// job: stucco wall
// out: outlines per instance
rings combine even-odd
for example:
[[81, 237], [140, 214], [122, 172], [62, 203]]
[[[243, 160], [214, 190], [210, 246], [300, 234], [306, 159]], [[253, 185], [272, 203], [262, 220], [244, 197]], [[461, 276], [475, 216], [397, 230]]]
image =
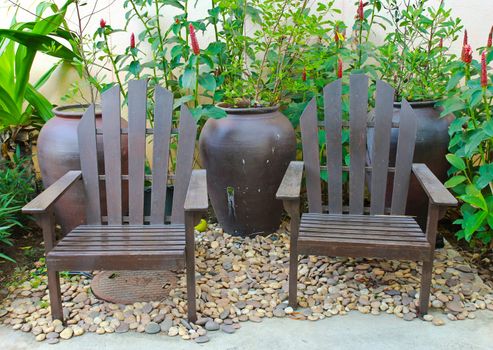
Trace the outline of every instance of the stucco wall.
[[[493, 7], [493, 0], [445, 0], [446, 6], [452, 8], [453, 15], [460, 17], [469, 34], [470, 42], [473, 48], [485, 45], [488, 33], [493, 23], [492, 13]], [[123, 4], [124, 0], [98, 0], [98, 8], [108, 7], [95, 15], [87, 30], [92, 34], [99, 24], [99, 20], [103, 18], [115, 28], [123, 28], [125, 22]], [[46, 95], [52, 102], [59, 103], [61, 96], [65, 94], [71, 82], [78, 77], [66, 67], [60, 67], [42, 89], [42, 93]], [[337, 18], [343, 19], [350, 28], [354, 19], [355, 9], [354, 0], [336, 0], [336, 6], [343, 11]], [[40, 54], [37, 58], [33, 68], [32, 77], [33, 81], [43, 74], [56, 60]], [[190, 10], [190, 19], [205, 17], [210, 4], [210, 0], [198, 0], [196, 9]], [[112, 44], [123, 50], [128, 44], [128, 32], [112, 36]], [[9, 2], [5, 0], [0, 0], [0, 13], [7, 14], [7, 18], [13, 17], [13, 11], [9, 7]], [[34, 10], [38, 0], [22, 0], [18, 3], [28, 10]], [[173, 20], [174, 8], [167, 6], [167, 12], [162, 26], [166, 26]], [[17, 16], [19, 20], [28, 20], [30, 15], [20, 9]], [[204, 38], [199, 37], [201, 41], [211, 40], [212, 32], [208, 32]], [[375, 32], [375, 40], [380, 41], [384, 35], [380, 32]], [[84, 6], [85, 12], [89, 10], [95, 0], [87, 0], [89, 6]], [[128, 28], [129, 32], [133, 31], [138, 32], [143, 28], [135, 26]], [[458, 53], [460, 49], [460, 40], [454, 45], [453, 50]], [[430, 4], [436, 6], [441, 0], [430, 0]], [[74, 20], [76, 14], [70, 13], [69, 17], [70, 21]], [[2, 27], [8, 26], [9, 21], [2, 21]], [[63, 1], [56, 0], [57, 3], [63, 3]], [[108, 79], [112, 79], [110, 72]], [[314, 5], [319, 1], [313, 1]], [[191, 1], [192, 6], [195, 1]]]

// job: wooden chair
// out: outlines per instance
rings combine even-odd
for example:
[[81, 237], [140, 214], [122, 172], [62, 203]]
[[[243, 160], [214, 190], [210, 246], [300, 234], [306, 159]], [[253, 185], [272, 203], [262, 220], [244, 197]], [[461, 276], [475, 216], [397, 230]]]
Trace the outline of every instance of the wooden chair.
[[[415, 260], [423, 262], [419, 306], [419, 314], [426, 314], [428, 309], [437, 222], [446, 207], [456, 205], [456, 200], [424, 164], [412, 164], [417, 125], [414, 113], [407, 101], [403, 101], [400, 119], [396, 164], [394, 169], [388, 166], [393, 106], [394, 88], [381, 81], [376, 82], [376, 92], [375, 123], [370, 127], [375, 127], [375, 139], [372, 150], [374, 162], [372, 167], [365, 166], [368, 105], [368, 77], [364, 75], [350, 75], [350, 114], [349, 123], [342, 120], [341, 103], [342, 81], [338, 80], [324, 87], [324, 122], [318, 123], [315, 97], [308, 105], [300, 118], [304, 162], [294, 161], [290, 163], [277, 193], [277, 198], [283, 200], [284, 206], [291, 218], [289, 290], [289, 304], [295, 308], [297, 304], [297, 286], [298, 254]], [[416, 176], [429, 198], [428, 216], [426, 233], [422, 232], [414, 218], [404, 216], [409, 180], [412, 173]], [[348, 127], [350, 131], [350, 167], [342, 166], [341, 130]], [[327, 166], [320, 166], [319, 158], [318, 127], [326, 127]], [[309, 212], [302, 215], [300, 220], [300, 192], [303, 170], [305, 168], [306, 182]], [[321, 170], [328, 170], [328, 206], [322, 206], [320, 175]], [[391, 208], [385, 208], [385, 197], [388, 172], [394, 175]], [[343, 190], [342, 175], [344, 171], [349, 172], [349, 206], [343, 206]], [[365, 207], [365, 175], [371, 173], [371, 198], [369, 207]]]
[[[173, 94], [165, 89], [158, 86], [155, 91], [154, 129], [146, 129], [147, 102], [146, 97], [147, 83], [143, 80], [129, 82], [128, 95], [128, 129], [121, 129], [120, 108], [120, 90], [116, 86], [102, 94], [103, 128], [96, 130], [94, 106], [89, 107], [79, 124], [78, 132], [81, 167], [82, 171], [74, 170], [68, 172], [23, 208], [23, 212], [36, 215], [44, 237], [52, 318], [63, 320], [59, 275], [59, 271], [76, 270], [81, 271], [102, 270], [161, 270], [171, 268], [181, 268], [186, 264], [188, 308], [189, 321], [196, 321], [194, 225], [208, 206], [205, 170], [192, 170], [192, 165], [197, 129], [196, 123], [186, 106], [182, 105], [178, 131], [172, 128]], [[78, 179], [83, 181], [86, 199], [87, 223], [76, 228], [56, 243], [55, 238], [53, 205]], [[165, 204], [168, 176], [170, 138], [172, 132], [179, 134], [176, 169], [173, 199], [171, 217], [165, 217]], [[152, 175], [144, 175], [145, 162], [146, 134], [153, 134]], [[128, 134], [128, 174], [122, 174], [121, 163], [121, 134]], [[144, 217], [144, 180], [152, 180], [151, 215]], [[96, 134], [102, 134], [104, 155], [104, 176], [98, 166], [96, 147]], [[122, 211], [122, 183], [128, 181], [129, 214]], [[107, 215], [102, 214], [100, 202], [100, 186], [105, 183]]]

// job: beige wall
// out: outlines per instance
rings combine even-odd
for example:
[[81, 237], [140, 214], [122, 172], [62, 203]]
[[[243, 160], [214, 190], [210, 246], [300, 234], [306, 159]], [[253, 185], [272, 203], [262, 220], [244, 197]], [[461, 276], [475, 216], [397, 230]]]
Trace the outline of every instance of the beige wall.
[[[473, 48], [485, 45], [489, 31], [493, 23], [493, 0], [445, 0], [446, 6], [452, 8], [454, 16], [460, 17], [469, 34], [470, 42]], [[78, 76], [65, 67], [60, 67], [41, 90], [53, 103], [60, 103], [60, 96], [65, 94], [71, 82]], [[125, 23], [123, 5], [124, 0], [116, 0], [113, 4], [94, 16], [88, 27], [88, 32], [92, 34], [99, 24], [99, 20], [103, 18], [115, 28], [123, 28]], [[354, 0], [336, 0], [336, 6], [342, 10], [342, 14], [336, 18], [343, 19], [350, 28], [354, 19], [355, 9]], [[42, 54], [37, 57], [32, 74], [32, 81], [42, 74], [56, 61]], [[190, 11], [190, 19], [205, 17], [210, 4], [210, 0], [198, 0], [197, 8]], [[128, 46], [129, 33], [120, 33], [113, 37], [113, 45], [122, 50]], [[6, 0], [0, 0], [0, 13], [7, 14], [8, 19], [12, 17], [13, 12]], [[38, 0], [17, 0], [23, 7], [30, 10], [34, 10]], [[172, 19], [175, 11], [173, 7], [168, 7], [163, 26], [167, 26]], [[111, 4], [115, 0], [98, 0], [98, 8], [103, 8]], [[33, 17], [21, 10], [18, 14], [18, 20], [28, 20]], [[459, 40], [453, 48], [454, 52], [460, 52], [461, 41]], [[138, 26], [129, 27], [129, 32], [133, 31], [138, 32], [143, 29]], [[201, 42], [210, 40], [212, 33], [208, 32], [205, 38], [200, 38]], [[382, 38], [382, 32], [377, 32], [374, 37], [379, 42]], [[441, 0], [430, 0], [430, 4], [437, 5]], [[69, 20], [73, 22], [75, 13], [69, 13]], [[1, 27], [7, 27], [9, 22], [3, 20]], [[95, 0], [87, 0], [88, 4], [93, 4]], [[86, 11], [93, 6], [84, 6]], [[57, 4], [65, 1], [56, 0]], [[115, 79], [109, 74], [108, 79]], [[315, 0], [311, 2], [315, 4], [319, 1]], [[193, 4], [194, 0], [189, 2]]]

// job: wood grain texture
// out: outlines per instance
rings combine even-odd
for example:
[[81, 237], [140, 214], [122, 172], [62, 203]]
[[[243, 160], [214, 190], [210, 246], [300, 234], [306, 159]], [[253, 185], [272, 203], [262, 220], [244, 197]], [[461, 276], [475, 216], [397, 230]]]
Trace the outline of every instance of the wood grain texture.
[[277, 199], [285, 200], [289, 200], [296, 199], [300, 198], [301, 185], [304, 165], [304, 162], [298, 161], [291, 161], [287, 169], [280, 185], [277, 191], [276, 196]]
[[416, 163], [412, 165], [412, 171], [418, 180], [426, 194], [427, 194], [430, 200], [433, 204], [447, 206], [454, 206], [458, 204], [456, 199], [445, 187], [435, 175], [431, 171], [426, 164]]
[[323, 91], [324, 93], [324, 117], [326, 136], [327, 160], [328, 188], [328, 211], [335, 214], [342, 213], [342, 208], [343, 204], [342, 197], [342, 113], [341, 105], [342, 91], [342, 80], [338, 80], [325, 86]]
[[305, 169], [306, 185], [309, 209], [312, 212], [322, 212], [320, 173], [319, 147], [318, 140], [318, 132], [317, 111], [316, 98], [314, 97], [306, 107], [300, 119], [300, 126], [302, 138], [303, 161], [305, 165]]
[[101, 223], [101, 211], [99, 178], [98, 175], [97, 142], [95, 130], [96, 126], [95, 117], [95, 106], [91, 105], [84, 114], [78, 126], [78, 139], [81, 168], [83, 175], [84, 190], [86, 202], [85, 208], [86, 210], [86, 223], [91, 224], [97, 224]]
[[129, 212], [130, 224], [142, 224], [144, 213], [144, 183], [146, 136], [147, 93], [147, 80], [131, 80], [128, 85], [128, 155], [129, 189]]
[[206, 176], [206, 170], [202, 169], [198, 170], [193, 170], [191, 175], [184, 206], [185, 211], [206, 211], [208, 207], [207, 181]]
[[389, 85], [379, 80], [378, 79], [376, 87], [375, 134], [374, 133], [372, 152], [371, 196], [370, 215], [379, 215], [384, 213], [389, 159], [390, 140], [393, 111], [394, 89]]
[[368, 76], [361, 74], [352, 74], [350, 77], [350, 162], [349, 188], [349, 205], [351, 214], [363, 214], [364, 202], [366, 147], [366, 130], [368, 110]]
[[172, 125], [173, 103], [173, 94], [168, 90], [158, 86], [155, 90], [154, 128], [153, 149], [153, 157], [151, 205], [151, 224], [163, 224], [165, 221], [167, 181], [168, 177], [169, 149]]
[[101, 105], [102, 109], [103, 131], [103, 143], [106, 181], [106, 195], [108, 218], [109, 224], [122, 224], [122, 209], [121, 150], [120, 130], [121, 126], [120, 111], [121, 106], [120, 99], [120, 88], [116, 86], [102, 93], [102, 100]]
[[407, 101], [403, 99], [400, 114], [400, 123], [396, 159], [395, 171], [391, 207], [391, 215], [404, 215], [406, 207], [410, 176], [414, 152], [417, 127], [417, 122], [416, 117], [411, 107]]
[[172, 223], [184, 223], [184, 204], [192, 170], [193, 160], [197, 130], [197, 124], [186, 105], [182, 105], [180, 112], [179, 139], [178, 144], [176, 172], [176, 176], [173, 199], [172, 216]]
[[70, 187], [72, 185], [81, 178], [82, 172], [78, 170], [69, 171], [40, 194], [22, 208], [22, 212], [28, 214], [42, 214], [47, 212], [52, 206]]

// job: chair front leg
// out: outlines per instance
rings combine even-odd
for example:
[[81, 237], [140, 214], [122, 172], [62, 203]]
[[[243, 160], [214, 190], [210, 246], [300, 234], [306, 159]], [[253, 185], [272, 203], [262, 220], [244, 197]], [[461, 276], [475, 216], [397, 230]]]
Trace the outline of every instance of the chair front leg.
[[421, 281], [421, 286], [419, 300], [419, 308], [418, 312], [420, 317], [428, 313], [430, 293], [431, 286], [435, 246], [437, 231], [438, 221], [440, 217], [440, 207], [429, 202], [426, 232], [427, 239], [431, 246], [431, 248], [428, 259], [423, 261]]
[[195, 212], [185, 212], [185, 223], [186, 245], [185, 249], [186, 263], [187, 294], [188, 314], [188, 318], [189, 322], [196, 322], [197, 318], [196, 309], [196, 292], [195, 269], [195, 245], [194, 228], [197, 221], [201, 216]]
[[297, 307], [297, 277], [298, 269], [298, 238], [300, 219], [299, 208], [300, 202], [299, 198], [295, 200], [284, 200], [283, 203], [285, 209], [290, 217], [290, 247], [289, 280], [289, 305], [293, 308]]

